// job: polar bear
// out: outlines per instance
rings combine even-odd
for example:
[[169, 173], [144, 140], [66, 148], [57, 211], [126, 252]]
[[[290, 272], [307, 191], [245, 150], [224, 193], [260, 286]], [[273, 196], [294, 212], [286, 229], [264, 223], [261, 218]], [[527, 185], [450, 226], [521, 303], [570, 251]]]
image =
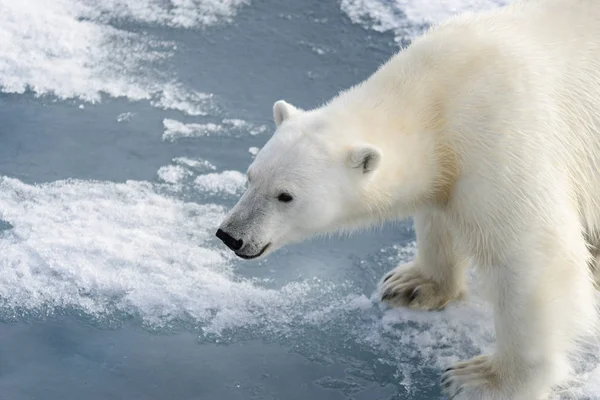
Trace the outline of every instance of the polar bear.
[[241, 258], [260, 258], [289, 243], [320, 234], [352, 230], [396, 219], [414, 217], [418, 250], [413, 262], [395, 269], [381, 279], [381, 299], [392, 305], [425, 310], [437, 310], [466, 295], [465, 269], [473, 263], [486, 286], [495, 316], [496, 351], [449, 367], [442, 375], [442, 389], [453, 399], [531, 400], [545, 399], [557, 385], [568, 382], [572, 361], [582, 340], [596, 331], [596, 300], [593, 270], [600, 247], [600, 22], [600, 0], [522, 0], [492, 11], [457, 16], [431, 29], [393, 57], [365, 80], [313, 110], [302, 110], [280, 100], [273, 105], [276, 130], [248, 168], [248, 188], [219, 227], [216, 235]]

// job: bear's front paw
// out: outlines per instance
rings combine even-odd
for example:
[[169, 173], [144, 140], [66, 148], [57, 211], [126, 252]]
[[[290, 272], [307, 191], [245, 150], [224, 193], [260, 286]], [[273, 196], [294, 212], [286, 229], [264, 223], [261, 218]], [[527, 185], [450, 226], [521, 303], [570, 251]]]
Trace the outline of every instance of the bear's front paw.
[[[479, 395], [483, 395], [483, 392], [491, 390], [497, 387], [499, 382], [492, 362], [490, 356], [479, 356], [467, 361], [458, 363], [444, 371], [441, 382], [442, 388], [445, 394], [451, 399], [473, 398], [470, 392], [475, 392]], [[497, 397], [489, 397], [494, 399]]]
[[462, 294], [452, 290], [445, 290], [442, 285], [424, 276], [416, 264], [410, 263], [410, 265], [401, 265], [389, 273], [385, 276], [381, 285], [381, 300], [389, 302], [392, 306], [405, 306], [413, 309], [432, 310], [438, 310], [443, 308], [451, 301], [461, 298]]
[[556, 366], [548, 360], [537, 360], [530, 364], [514, 354], [503, 358], [504, 362], [499, 362], [498, 354], [478, 356], [466, 361], [457, 363], [443, 372], [441, 379], [442, 390], [449, 399], [462, 400], [548, 400], [552, 387], [559, 382], [563, 382], [566, 364], [560, 360], [555, 360]]

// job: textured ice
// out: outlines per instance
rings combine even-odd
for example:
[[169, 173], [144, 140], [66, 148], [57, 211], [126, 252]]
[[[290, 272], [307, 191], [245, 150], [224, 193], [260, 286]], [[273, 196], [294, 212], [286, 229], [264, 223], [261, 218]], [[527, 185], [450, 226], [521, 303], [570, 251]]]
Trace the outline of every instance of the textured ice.
[[183, 180], [190, 173], [186, 169], [180, 166], [176, 165], [170, 165], [168, 166], [164, 166], [159, 169], [157, 173], [160, 179], [165, 182], [172, 184], [176, 184]]
[[178, 157], [174, 159], [173, 158], [173, 162], [178, 165], [184, 166], [192, 169], [192, 170], [205, 172], [208, 171], [213, 171], [217, 169], [213, 164], [206, 160], [198, 159], [192, 159], [185, 157]]
[[245, 186], [245, 176], [237, 171], [232, 171], [212, 172], [217, 169], [213, 164], [206, 160], [177, 157], [172, 160], [172, 164], [160, 167], [157, 173], [158, 178], [163, 184], [162, 188], [176, 195], [182, 195], [189, 192], [211, 196], [220, 195], [232, 195], [239, 194]]
[[90, 6], [87, 16], [105, 20], [118, 19], [128, 19], [148, 23], [187, 28], [198, 27], [216, 24], [222, 21], [230, 21], [241, 5], [248, 4], [249, 0], [174, 0], [167, 2], [163, 0], [139, 0], [135, 1], [121, 0], [85, 0], [82, 2]]
[[176, 120], [170, 119], [164, 119], [163, 123], [165, 130], [163, 136], [163, 140], [173, 141], [178, 138], [187, 137], [208, 136], [222, 131], [224, 126], [212, 123], [199, 124], [195, 123], [186, 124]]
[[212, 227], [224, 215], [221, 207], [180, 202], [157, 194], [149, 183], [133, 182], [118, 184], [108, 182], [60, 181], [49, 184], [32, 186], [10, 178], [1, 178], [0, 183], [0, 201], [2, 205], [2, 218], [14, 227], [0, 236], [1, 257], [0, 262], [0, 297], [6, 307], [38, 308], [71, 306], [93, 314], [100, 314], [116, 309], [144, 313], [143, 317], [156, 320], [180, 317], [187, 313], [200, 317], [207, 311], [190, 304], [189, 292], [196, 285], [226, 279], [228, 272], [228, 255], [201, 245], [212, 238]]
[[301, 298], [311, 287], [304, 283], [292, 283], [279, 290], [262, 289], [251, 282], [234, 278], [231, 269], [231, 256], [213, 243], [214, 230], [224, 215], [223, 207], [210, 204], [186, 203], [158, 193], [155, 186], [147, 182], [130, 182], [119, 184], [109, 182], [63, 181], [40, 185], [29, 185], [15, 179], [4, 177], [0, 179], [0, 200], [3, 220], [13, 228], [0, 233], [0, 301], [3, 309], [34, 309], [50, 311], [57, 307], [71, 307], [96, 316], [101, 316], [118, 311], [138, 315], [148, 323], [159, 326], [178, 320], [208, 321], [206, 330], [219, 330], [229, 326], [241, 326], [254, 323], [254, 310], [275, 314], [293, 298]]
[[[158, 41], [148, 36], [116, 28], [104, 20], [117, 17], [150, 22], [160, 22], [190, 26], [191, 20], [197, 21], [193, 25], [216, 22], [219, 17], [230, 17], [241, 1], [175, 1], [172, 8], [162, 1], [131, 2], [121, 1], [32, 0], [26, 1], [0, 0], [0, 68], [0, 90], [9, 93], [22, 93], [30, 91], [37, 95], [53, 95], [61, 99], [77, 98], [90, 102], [99, 102], [103, 94], [113, 97], [125, 97], [131, 100], [147, 100], [157, 107], [178, 110], [191, 115], [203, 115], [210, 102], [211, 96], [182, 86], [174, 77], [167, 77], [156, 72], [156, 66], [170, 57], [176, 48], [172, 43]], [[196, 6], [203, 6], [194, 13], [188, 11]]]
[[218, 135], [239, 137], [249, 135], [257, 135], [268, 131], [267, 125], [255, 125], [239, 119], [223, 119], [221, 123], [215, 123], [211, 122], [205, 123], [184, 123], [176, 120], [165, 118], [163, 122], [164, 129], [163, 140], [168, 141], [174, 141], [181, 138], [187, 138]]
[[211, 173], [198, 176], [195, 180], [195, 184], [201, 189], [214, 194], [222, 193], [223, 194], [232, 195], [241, 194], [245, 187], [246, 183], [246, 179], [245, 175], [237, 171], [226, 171], [219, 173]]
[[510, 0], [451, 0], [447, 1], [431, 0], [341, 0], [341, 8], [353, 22], [362, 24], [374, 30], [381, 32], [392, 31], [396, 36], [397, 41], [413, 38], [424, 31], [429, 25], [437, 23], [458, 13], [485, 10], [508, 4]]
[[253, 159], [258, 153], [260, 149], [257, 147], [250, 147], [248, 151], [250, 151], [248, 152], [252, 155]]
[[[203, 335], [217, 337], [233, 330], [258, 328], [262, 331], [284, 336], [306, 322], [312, 326], [338, 310], [330, 304], [342, 303], [353, 297], [336, 289], [344, 285], [315, 279], [296, 280], [277, 288], [267, 288], [268, 282], [237, 277], [232, 270], [232, 254], [214, 241], [214, 229], [223, 218], [225, 209], [216, 205], [184, 202], [163, 193], [162, 185], [136, 181], [121, 183], [68, 180], [32, 186], [12, 178], [0, 177], [1, 218], [10, 229], [0, 232], [0, 312], [4, 319], [11, 315], [19, 318], [24, 314], [48, 314], [64, 308], [76, 310], [101, 320], [123, 314], [137, 317], [150, 327], [159, 328], [182, 323], [200, 327]], [[238, 188], [229, 178], [243, 175], [232, 170], [219, 174], [210, 174], [205, 188], [201, 178], [195, 182], [200, 190]], [[168, 181], [177, 181], [178, 172], [162, 174]], [[187, 159], [178, 159], [183, 164], [196, 164]]]
[[122, 113], [117, 116], [117, 122], [129, 122], [135, 115], [135, 113], [129, 112], [124, 112], [126, 113]]

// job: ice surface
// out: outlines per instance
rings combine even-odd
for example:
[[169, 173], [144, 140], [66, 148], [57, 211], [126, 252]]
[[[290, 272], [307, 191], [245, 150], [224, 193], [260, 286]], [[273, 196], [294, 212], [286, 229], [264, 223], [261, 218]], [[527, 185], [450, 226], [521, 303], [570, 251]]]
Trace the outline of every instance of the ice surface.
[[426, 27], [433, 23], [437, 23], [456, 14], [467, 12], [485, 10], [508, 4], [510, 0], [448, 0], [444, 1], [434, 0], [341, 0], [341, 8], [353, 22], [362, 24], [372, 29], [380, 32], [391, 31], [395, 34], [397, 40], [410, 39], [423, 32]]
[[172, 141], [177, 138], [184, 137], [207, 136], [223, 131], [223, 127], [220, 125], [212, 123], [201, 124], [193, 123], [187, 124], [171, 119], [165, 119], [163, 122], [165, 128], [165, 132], [163, 136], [163, 140], [168, 140]]
[[126, 113], [122, 113], [117, 116], [117, 122], [129, 122], [135, 115], [135, 113], [129, 112], [124, 112]]
[[[0, 201], [3, 219], [14, 227], [0, 235], [0, 297], [4, 308], [51, 310], [56, 307], [72, 307], [97, 316], [118, 311], [139, 315], [150, 324], [164, 325], [176, 319], [212, 320], [213, 327], [252, 323], [251, 308], [285, 307], [290, 297], [301, 296], [309, 289], [309, 285], [292, 283], [279, 291], [262, 290], [250, 282], [234, 278], [230, 266], [231, 255], [213, 244], [214, 228], [225, 214], [222, 207], [210, 204], [185, 203], [157, 192], [160, 187], [146, 182], [130, 182], [119, 184], [108, 182], [62, 181], [41, 185], [28, 185], [15, 179], [1, 178], [0, 183]], [[211, 185], [219, 179], [213, 175]]]
[[260, 150], [258, 147], [250, 147], [248, 150], [250, 154], [251, 154], [253, 158], [256, 157], [256, 156]]
[[[307, 305], [313, 310], [329, 307], [318, 298], [333, 293], [335, 285], [316, 282], [292, 282], [276, 290], [261, 287], [260, 282], [236, 278], [231, 269], [231, 254], [213, 241], [214, 229], [224, 216], [224, 209], [218, 205], [186, 203], [161, 193], [161, 185], [147, 182], [129, 182], [118, 184], [109, 182], [63, 181], [40, 185], [29, 185], [15, 179], [5, 177], [0, 179], [1, 218], [13, 228], [0, 233], [0, 301], [4, 314], [10, 309], [17, 313], [27, 310], [48, 313], [59, 307], [73, 308], [99, 318], [119, 312], [137, 315], [149, 325], [159, 327], [178, 321], [201, 323], [205, 332], [220, 334], [223, 330], [267, 323], [272, 328], [280, 329], [295, 318], [315, 318], [315, 314], [305, 317]], [[239, 173], [228, 171], [221, 174], [200, 175], [195, 181], [200, 190], [237, 190], [236, 183], [244, 177]], [[170, 183], [178, 181], [181, 167], [176, 167], [178, 172], [164, 172], [162, 178]]]
[[181, 138], [186, 138], [215, 135], [234, 136], [257, 135], [268, 131], [267, 125], [260, 125], [256, 126], [240, 119], [223, 119], [221, 123], [185, 123], [168, 118], [163, 120], [163, 124], [165, 129], [163, 136], [163, 140], [168, 141], [174, 141]]
[[[177, 47], [172, 43], [156, 40], [143, 34], [130, 32], [106, 23], [112, 18], [122, 18], [137, 21], [148, 21], [187, 26], [198, 26], [215, 23], [222, 17], [230, 17], [243, 1], [176, 1], [171, 8], [162, 1], [128, 2], [124, 1], [29, 0], [24, 1], [0, 0], [0, 62], [0, 90], [9, 93], [23, 93], [28, 90], [38, 95], [52, 94], [62, 99], [78, 98], [85, 101], [94, 102], [100, 101], [103, 94], [113, 97], [125, 97], [131, 100], [148, 100], [159, 108], [179, 110], [191, 115], [203, 115], [210, 102], [211, 95], [184, 87], [172, 76], [157, 73], [153, 67], [169, 58]], [[195, 13], [190, 11], [200, 5]]]
[[230, 21], [240, 6], [248, 4], [250, 0], [174, 0], [167, 2], [160, 0], [139, 0], [135, 1], [119, 0], [106, 0], [102, 1], [92, 0], [84, 0], [83, 3], [89, 6], [87, 16], [92, 16], [97, 19], [132, 19], [136, 21], [177, 27], [190, 28], [211, 25], [223, 21]]
[[225, 172], [207, 174], [198, 176], [195, 180], [196, 185], [203, 190], [213, 193], [218, 193], [220, 192], [224, 194], [234, 195], [242, 193], [246, 183], [246, 179], [245, 175], [237, 171], [223, 171]]
[[170, 165], [168, 166], [164, 166], [159, 169], [157, 173], [160, 179], [167, 183], [174, 184], [178, 183], [184, 179], [188, 173], [183, 167], [176, 165]]
[[192, 159], [185, 157], [178, 157], [172, 160], [179, 165], [185, 166], [197, 171], [212, 171], [217, 169], [213, 164], [206, 160], [196, 159]]

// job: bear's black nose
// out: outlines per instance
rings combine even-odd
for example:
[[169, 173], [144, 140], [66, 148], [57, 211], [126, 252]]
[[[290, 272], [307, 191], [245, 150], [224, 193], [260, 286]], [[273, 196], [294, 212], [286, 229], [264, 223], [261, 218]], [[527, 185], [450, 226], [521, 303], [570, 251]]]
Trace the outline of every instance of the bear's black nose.
[[229, 234], [220, 229], [218, 229], [216, 233], [216, 236], [226, 244], [231, 250], [236, 251], [242, 248], [243, 244], [243, 240], [237, 240], [235, 239]]

